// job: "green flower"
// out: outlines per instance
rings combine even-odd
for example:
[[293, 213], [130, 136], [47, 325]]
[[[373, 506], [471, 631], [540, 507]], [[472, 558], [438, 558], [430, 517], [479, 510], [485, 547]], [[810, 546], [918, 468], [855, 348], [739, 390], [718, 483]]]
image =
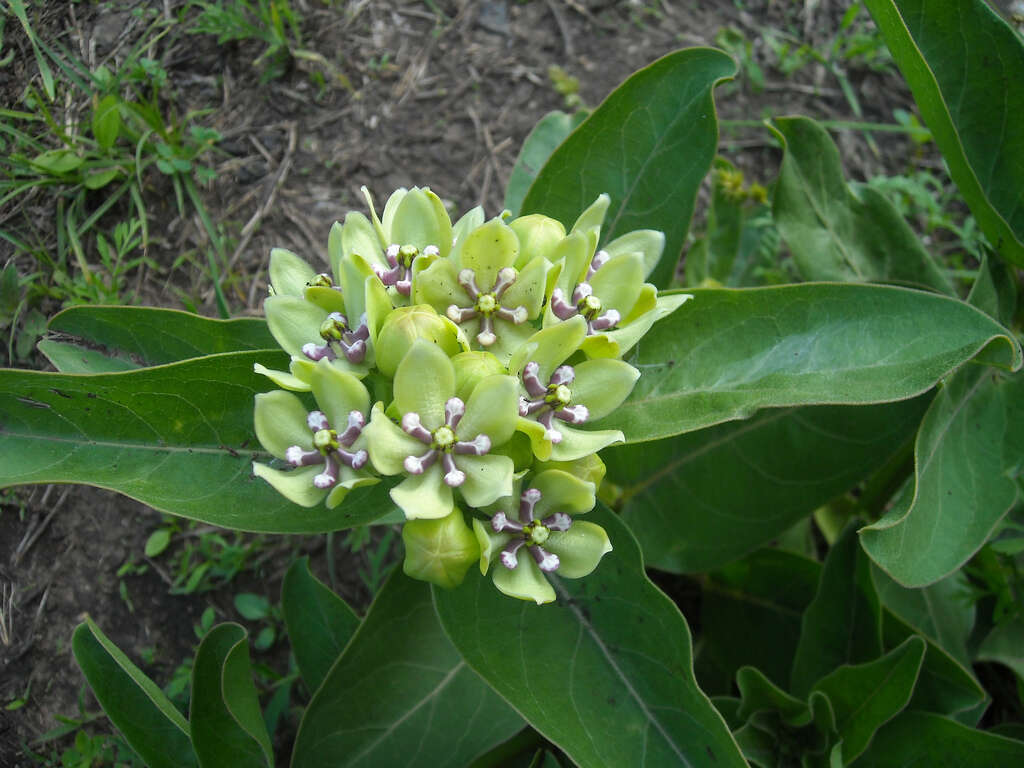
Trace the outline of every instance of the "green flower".
[[604, 529], [593, 523], [574, 521], [571, 516], [588, 512], [595, 504], [594, 485], [560, 470], [549, 470], [536, 475], [520, 495], [517, 512], [511, 509], [511, 498], [507, 509], [496, 512], [488, 524], [474, 518], [473, 525], [480, 547], [480, 568], [484, 575], [491, 568], [493, 583], [503, 594], [541, 604], [554, 601], [557, 595], [545, 575], [555, 573], [566, 578], [580, 578], [592, 572], [612, 546]]
[[601, 195], [580, 217], [559, 249], [561, 264], [544, 318], [545, 328], [578, 315], [586, 321], [586, 338], [581, 345], [582, 351], [591, 358], [620, 357], [633, 347], [658, 319], [668, 315], [693, 296], [683, 294], [658, 296], [656, 287], [644, 281], [657, 264], [664, 247], [664, 234], [651, 230], [638, 230], [625, 234], [595, 252], [604, 215], [609, 203], [608, 195]]
[[640, 374], [638, 370], [621, 360], [608, 358], [588, 360], [572, 365], [564, 363], [577, 352], [586, 338], [587, 322], [577, 315], [568, 320], [538, 331], [514, 353], [509, 365], [510, 373], [521, 381], [518, 429], [529, 436], [536, 456], [541, 460], [568, 461], [580, 459], [624, 438], [619, 430], [584, 430], [577, 427], [611, 413], [628, 396]]
[[523, 265], [516, 233], [499, 219], [493, 219], [468, 233], [456, 245], [449, 259], [437, 259], [424, 270], [415, 272], [413, 291], [415, 302], [429, 304], [458, 324], [478, 347], [491, 352], [504, 364], [513, 350], [535, 330], [528, 322], [540, 315], [545, 293], [548, 262], [540, 255]]
[[398, 367], [394, 379], [394, 411], [400, 420], [401, 427], [389, 419], [380, 403], [375, 405], [365, 432], [372, 462], [377, 471], [386, 475], [407, 474], [407, 478], [391, 490], [391, 497], [409, 519], [446, 517], [454, 507], [453, 489], [457, 489], [470, 507], [482, 507], [512, 492], [513, 461], [506, 456], [490, 455], [491, 449], [501, 446], [511, 438], [516, 426], [516, 383], [511, 377], [503, 375], [490, 376], [480, 381], [466, 403], [456, 396], [456, 378], [452, 363], [440, 348], [424, 340], [416, 340]]
[[378, 336], [377, 366], [385, 376], [393, 377], [401, 361], [417, 339], [424, 339], [439, 347], [448, 355], [453, 355], [468, 349], [468, 343], [459, 328], [447, 318], [440, 315], [429, 305], [419, 304], [410, 306], [395, 308], [385, 319]]
[[309, 412], [298, 397], [288, 392], [277, 390], [256, 395], [254, 420], [257, 437], [269, 453], [295, 467], [289, 472], [253, 462], [253, 474], [269, 482], [277, 491], [296, 504], [311, 507], [325, 500], [329, 508], [337, 507], [352, 488], [379, 482], [365, 470], [368, 458], [363, 430], [369, 405], [369, 395], [358, 379], [323, 360], [313, 366], [310, 381], [314, 396], [321, 409]]
[[461, 510], [456, 508], [444, 518], [408, 520], [403, 526], [402, 535], [405, 551], [403, 570], [406, 575], [449, 589], [461, 584], [469, 568], [479, 557], [479, 545], [473, 532], [466, 524]]

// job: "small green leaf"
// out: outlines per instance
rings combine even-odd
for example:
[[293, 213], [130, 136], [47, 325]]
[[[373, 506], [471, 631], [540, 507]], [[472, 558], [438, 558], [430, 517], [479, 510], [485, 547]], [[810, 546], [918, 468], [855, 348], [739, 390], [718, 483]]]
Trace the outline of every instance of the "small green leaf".
[[851, 190], [845, 183], [838, 149], [823, 128], [810, 118], [779, 118], [772, 129], [783, 145], [785, 152], [774, 193], [773, 214], [781, 234], [790, 247], [798, 269], [805, 280], [884, 281], [919, 284], [947, 294], [954, 294], [952, 285], [921, 245], [920, 241], [900, 214], [884, 195], [871, 187], [861, 186]]
[[229, 765], [233, 768], [274, 768], [273, 752], [259, 705], [250, 665], [246, 631], [239, 624], [228, 623], [215, 626], [203, 639], [197, 651], [193, 667], [191, 705], [192, 740], [201, 768], [218, 768]]
[[989, 768], [1024, 764], [1024, 742], [996, 735], [963, 725], [945, 717], [925, 712], [907, 711], [882, 728], [875, 736], [868, 751], [863, 754], [857, 764], [874, 768], [906, 768], [910, 766], [933, 766], [937, 768]]
[[1008, 331], [980, 311], [960, 301], [930, 293], [889, 286], [853, 284], [802, 284], [778, 287], [735, 290], [693, 290], [694, 298], [651, 329], [629, 362], [643, 371], [634, 391], [609, 420], [596, 421], [592, 428], [621, 427], [629, 443], [656, 439], [751, 415], [758, 408], [816, 404], [865, 404], [904, 399], [921, 393], [984, 349], [987, 362], [995, 353], [1002, 364], [1015, 370], [1021, 366], [1021, 350]]
[[154, 682], [147, 677], [102, 632], [89, 618], [74, 631], [72, 649], [76, 659], [105, 713], [140, 757], [152, 768], [178, 768], [197, 765], [197, 759], [190, 742], [189, 724]]
[[518, 216], [523, 201], [532, 183], [553, 152], [588, 115], [586, 111], [578, 111], [571, 115], [561, 111], [555, 110], [542, 117], [535, 125], [525, 139], [510, 174], [505, 194], [504, 207], [510, 211], [513, 218]]
[[717, 146], [718, 128], [712, 96], [716, 84], [735, 75], [735, 62], [723, 52], [707, 48], [693, 48], [673, 52], [627, 78], [552, 154], [524, 198], [521, 213], [542, 213], [560, 220], [567, 228], [603, 192], [613, 199], [600, 234], [605, 243], [634, 229], [651, 228], [665, 232], [664, 256], [649, 280], [662, 288], [672, 279], [690, 221], [698, 189], [711, 164]]
[[92, 117], [92, 128], [93, 134], [100, 146], [105, 149], [110, 149], [117, 140], [121, 127], [120, 100], [116, 94], [109, 94], [98, 102], [94, 107]]
[[64, 175], [76, 170], [85, 162], [83, 158], [70, 149], [56, 149], [43, 152], [30, 161], [32, 165], [45, 172], [54, 175]]
[[95, 190], [103, 188], [117, 177], [122, 172], [117, 168], [108, 168], [103, 170], [87, 173], [83, 181], [84, 186], [90, 190]]
[[378, 594], [361, 625], [318, 689], [305, 713], [295, 743], [291, 768], [320, 768], [324, 766], [394, 766], [432, 768], [462, 768], [478, 755], [503, 742], [523, 727], [522, 719], [470, 669], [440, 627], [427, 584], [409, 579], [396, 568]]
[[168, 528], [160, 528], [151, 533], [146, 542], [144, 552], [147, 557], [156, 557], [164, 551], [169, 544], [171, 536], [171, 530]]
[[311, 574], [308, 565], [308, 557], [294, 561], [286, 574], [282, 586], [281, 604], [287, 629], [297, 664], [308, 689], [312, 692], [316, 692], [333, 664], [340, 655], [360, 623], [358, 616], [342, 599]]
[[606, 529], [614, 549], [588, 577], [572, 580], [550, 577], [559, 599], [553, 606], [506, 598], [474, 569], [460, 588], [449, 591], [434, 589], [434, 598], [440, 620], [464, 659], [544, 736], [565, 751], [570, 759], [583, 766], [744, 765], [743, 760], [722, 719], [697, 686], [692, 671], [690, 632], [677, 607], [646, 578], [637, 544], [619, 518], [600, 503], [586, 518]]
[[264, 596], [251, 593], [240, 593], [234, 596], [234, 604], [236, 609], [241, 616], [247, 620], [254, 621], [266, 618], [270, 615], [271, 609], [269, 602]]
[[137, 369], [139, 365], [123, 357], [109, 355], [101, 351], [76, 344], [48, 339], [42, 339], [36, 344], [37, 348], [54, 366], [57, 370], [66, 373], [109, 373]]

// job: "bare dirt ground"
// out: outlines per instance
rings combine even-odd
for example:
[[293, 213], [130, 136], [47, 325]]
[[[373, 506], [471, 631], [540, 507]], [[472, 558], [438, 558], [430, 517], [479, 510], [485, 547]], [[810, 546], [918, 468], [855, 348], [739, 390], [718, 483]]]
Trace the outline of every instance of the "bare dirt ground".
[[[752, 57], [762, 65], [766, 83], [757, 93], [746, 78], [718, 89], [720, 118], [742, 121], [786, 113], [841, 120], [855, 119], [836, 81], [815, 62], [787, 77], [775, 69], [761, 36], [766, 29], [782, 30], [823, 48], [833, 38], [848, 0], [797, 3], [786, 0], [679, 0], [612, 2], [608, 0], [358, 1], [291, 0], [302, 21], [303, 45], [331, 62], [326, 78], [317, 62], [299, 61], [282, 77], [263, 84], [250, 63], [263, 51], [258, 41], [218, 45], [212, 37], [167, 35], [153, 49], [170, 77], [165, 96], [184, 109], [211, 109], [203, 121], [224, 136], [209, 160], [218, 176], [201, 194], [232, 247], [223, 286], [235, 314], [258, 314], [265, 291], [269, 249], [283, 245], [313, 260], [324, 257], [329, 226], [351, 208], [365, 209], [359, 190], [365, 183], [380, 202], [397, 186], [428, 185], [459, 212], [482, 203], [490, 216], [501, 211], [504, 187], [523, 138], [543, 113], [566, 106], [547, 73], [556, 64], [578, 80], [582, 103], [594, 106], [631, 72], [680, 47], [712, 44], [719, 30], [732, 26], [751, 42]], [[78, 487], [25, 489], [5, 498], [0, 518], [0, 582], [16, 588], [13, 643], [0, 649], [0, 767], [36, 765], [23, 748], [58, 724], [57, 715], [78, 716], [84, 681], [70, 653], [70, 634], [86, 612], [161, 685], [191, 652], [196, 640], [193, 627], [207, 605], [215, 606], [219, 620], [238, 620], [232, 596], [247, 591], [277, 596], [284, 567], [294, 552], [312, 553], [314, 571], [326, 579], [324, 537], [295, 537], [260, 543], [243, 574], [221, 589], [194, 595], [169, 594], [169, 561], [189, 540], [177, 536], [168, 552], [151, 561], [143, 553], [145, 540], [162, 519], [156, 512], [109, 492]], [[181, 308], [185, 296], [213, 316], [212, 292], [198, 256], [171, 268], [182, 255], [202, 253], [209, 243], [197, 220], [179, 216], [165, 180], [154, 175], [147, 189], [151, 234], [150, 256], [162, 267], [136, 275], [138, 303]], [[41, 36], [61, 42], [88, 62], [116, 62], [147, 23], [131, 12], [137, 8], [173, 18], [186, 10], [178, 0], [49, 5], [39, 18]], [[838, 134], [849, 177], [863, 179], [887, 169], [899, 173], [911, 163], [912, 148], [899, 134], [875, 134], [882, 153], [870, 151], [859, 131]], [[847, 69], [868, 121], [892, 122], [894, 107], [910, 108], [909, 95], [895, 70]], [[725, 128], [720, 149], [754, 180], [771, 183], [780, 154], [767, 130]], [[15, 25], [8, 24], [5, 43], [16, 59], [0, 72], [0, 95], [12, 106], [17, 105], [26, 84], [37, 75], [30, 47]], [[356, 571], [367, 568], [366, 552], [348, 556], [342, 548], [337, 588], [353, 605], [366, 607], [370, 594]], [[286, 643], [279, 641], [269, 653], [255, 652], [254, 660], [283, 675], [288, 667]], [[42, 232], [54, 216], [47, 199], [37, 198], [27, 207]], [[278, 733], [278, 747], [285, 755], [293, 726], [286, 722]], [[66, 740], [34, 748], [45, 755], [68, 744]], [[117, 573], [129, 561], [146, 568], [144, 572]], [[1, 244], [0, 267], [14, 257]], [[22, 697], [25, 705], [10, 711], [1, 707]], [[86, 693], [85, 711], [98, 709]], [[16, 262], [24, 275], [33, 265]]]

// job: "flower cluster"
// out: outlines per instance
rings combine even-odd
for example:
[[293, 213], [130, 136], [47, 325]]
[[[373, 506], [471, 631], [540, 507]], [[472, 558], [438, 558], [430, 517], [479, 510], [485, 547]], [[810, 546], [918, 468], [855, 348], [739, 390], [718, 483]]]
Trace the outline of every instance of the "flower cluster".
[[638, 229], [597, 249], [609, 197], [601, 195], [567, 232], [559, 221], [540, 215], [487, 219], [477, 207], [453, 224], [442, 202], [427, 188], [395, 191], [379, 218], [364, 188], [371, 216], [352, 211], [331, 230], [328, 246], [330, 272], [319, 273], [297, 255], [277, 248], [271, 254], [265, 312], [271, 333], [291, 358], [288, 371], [256, 368], [281, 388], [256, 397], [255, 426], [260, 443], [279, 461], [254, 465], [254, 473], [298, 505], [337, 507], [352, 489], [394, 475], [390, 496], [404, 514], [405, 572], [448, 588], [459, 584], [474, 561], [504, 594], [543, 603], [556, 598], [548, 573], [576, 579], [591, 572], [611, 546], [603, 528], [574, 518], [591, 510], [605, 469], [596, 452], [624, 438], [620, 430], [592, 429], [591, 423], [613, 412], [631, 392], [640, 372], [621, 359], [658, 319], [677, 309], [689, 296], [661, 296], [645, 279], [660, 257], [665, 238], [658, 232]]

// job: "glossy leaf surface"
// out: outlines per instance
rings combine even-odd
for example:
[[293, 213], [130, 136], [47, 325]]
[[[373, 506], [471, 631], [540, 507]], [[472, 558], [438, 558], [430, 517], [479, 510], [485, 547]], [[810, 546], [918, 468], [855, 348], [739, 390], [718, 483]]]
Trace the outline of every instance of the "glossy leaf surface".
[[356, 613], [337, 595], [310, 572], [308, 556], [295, 561], [287, 571], [282, 586], [281, 604], [291, 646], [302, 677], [311, 693], [316, 691], [358, 627], [360, 620]]
[[252, 675], [247, 642], [248, 633], [239, 624], [227, 623], [216, 626], [207, 633], [197, 650], [193, 668], [190, 720], [192, 724], [192, 739], [201, 768], [218, 768], [229, 765], [235, 768], [261, 768], [274, 765], [272, 747], [262, 716]]
[[985, 314], [963, 302], [938, 295], [892, 286], [824, 283], [736, 290], [693, 290], [695, 298], [655, 325], [639, 344], [631, 362], [643, 372], [629, 399], [610, 417], [593, 423], [597, 429], [613, 423], [624, 431], [627, 442], [653, 440], [752, 415], [759, 408], [817, 404], [865, 404], [905, 399], [923, 392], [992, 343], [985, 356], [1013, 368], [1020, 367], [1020, 349], [1003, 328]]
[[689, 226], [697, 191], [713, 160], [717, 145], [718, 129], [712, 95], [715, 84], [734, 75], [735, 62], [721, 51], [696, 47], [671, 53], [629, 77], [557, 148], [539, 174], [523, 201], [522, 213], [543, 213], [561, 221], [568, 228], [601, 193], [608, 193], [612, 200], [601, 232], [604, 243], [635, 229], [659, 229], [666, 234], [664, 255], [649, 280], [661, 288], [670, 282]]
[[774, 193], [773, 214], [782, 236], [789, 245], [800, 273], [805, 280], [831, 280], [920, 284], [944, 293], [953, 294], [952, 285], [923, 248], [918, 238], [891, 202], [879, 191], [864, 185], [852, 191], [845, 182], [838, 149], [824, 129], [810, 118], [796, 117], [775, 119], [773, 131], [783, 144], [785, 152]]
[[543, 606], [504, 597], [474, 568], [461, 588], [450, 592], [433, 591], [440, 619], [465, 660], [537, 729], [581, 766], [744, 765], [742, 758], [722, 719], [693, 680], [690, 632], [675, 604], [646, 578], [638, 546], [626, 527], [600, 503], [586, 518], [606, 529], [614, 549], [590, 576], [578, 580], [552, 579], [559, 601]]
[[252, 459], [267, 460], [253, 433], [253, 395], [272, 388], [269, 380], [252, 372], [254, 362], [281, 368], [283, 353], [235, 352], [117, 374], [79, 375], [0, 370], [0, 456], [0, 487], [26, 483], [82, 483], [115, 490], [163, 511], [231, 528], [271, 532], [310, 532], [340, 529], [369, 522], [392, 510], [386, 483], [356, 490], [336, 509], [298, 507], [250, 474]]
[[467, 665], [439, 625], [427, 584], [407, 578], [397, 568], [378, 594], [366, 617], [308, 706], [296, 739], [291, 768], [330, 766], [421, 766], [425, 768], [460, 768], [470, 763], [473, 758], [509, 738], [523, 727], [523, 720]]
[[921, 425], [915, 444], [915, 482], [908, 484], [891, 509], [881, 520], [860, 530], [862, 545], [874, 561], [895, 580], [911, 588], [929, 585], [955, 571], [981, 547], [1019, 497], [1015, 476], [1019, 474], [1024, 446], [1024, 376], [1006, 376], [980, 366], [969, 366], [956, 373], [938, 393]]
[[769, 410], [741, 422], [731, 422], [652, 443], [615, 447], [603, 451], [610, 480], [622, 487], [624, 495], [623, 515], [640, 542], [649, 565], [674, 572], [695, 572], [717, 567], [773, 539], [834, 496], [845, 492], [880, 466], [911, 439], [928, 403], [927, 396], [907, 401], [867, 407], [826, 406]]
[[866, 4], [913, 94], [922, 115], [946, 161], [950, 174], [987, 237], [1003, 258], [1024, 266], [1024, 207], [1020, 191], [1024, 188], [1024, 131], [1024, 48], [1012, 28], [981, 0], [953, 0], [937, 3], [926, 0], [866, 0]]
[[157, 685], [151, 680], [114, 645], [90, 618], [74, 630], [72, 649], [76, 659], [105, 713], [135, 751], [151, 768], [179, 768], [198, 765], [190, 740], [189, 724]]

